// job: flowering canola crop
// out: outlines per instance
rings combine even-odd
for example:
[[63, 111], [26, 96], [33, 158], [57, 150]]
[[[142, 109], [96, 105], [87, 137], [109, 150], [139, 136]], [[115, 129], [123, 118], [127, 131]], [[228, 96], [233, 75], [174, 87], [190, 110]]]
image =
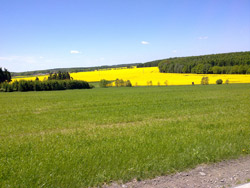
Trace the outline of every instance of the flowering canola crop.
[[[135, 68], [127, 68], [105, 69], [87, 72], [70, 73], [71, 77], [75, 80], [84, 80], [90, 82], [97, 82], [103, 79], [107, 80], [112, 81], [116, 79], [130, 80], [133, 86], [146, 86], [152, 83], [152, 85], [192, 85], [192, 81], [195, 84], [200, 84], [201, 80], [204, 76], [209, 78], [209, 84], [215, 84], [217, 79], [222, 79], [224, 84], [227, 79], [231, 83], [250, 83], [250, 75], [230, 74], [195, 74], [173, 73], [160, 73], [158, 67], [151, 67], [139, 68], [133, 67]], [[29, 80], [35, 80], [36, 77], [27, 77], [25, 78], [15, 78], [18, 80], [22, 79]], [[42, 80], [48, 76], [38, 76], [39, 79]]]

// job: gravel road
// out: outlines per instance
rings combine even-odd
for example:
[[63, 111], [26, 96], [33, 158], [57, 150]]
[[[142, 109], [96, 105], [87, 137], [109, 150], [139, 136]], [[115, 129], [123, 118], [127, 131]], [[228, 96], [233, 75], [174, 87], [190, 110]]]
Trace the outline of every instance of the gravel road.
[[134, 181], [123, 184], [114, 183], [108, 186], [102, 186], [105, 188], [165, 188], [229, 188], [233, 187], [238, 186], [247, 182], [250, 182], [250, 156], [246, 156], [238, 159], [224, 161], [217, 163], [208, 165], [204, 164], [197, 167], [191, 170], [170, 175], [157, 177], [153, 179], [141, 181]]

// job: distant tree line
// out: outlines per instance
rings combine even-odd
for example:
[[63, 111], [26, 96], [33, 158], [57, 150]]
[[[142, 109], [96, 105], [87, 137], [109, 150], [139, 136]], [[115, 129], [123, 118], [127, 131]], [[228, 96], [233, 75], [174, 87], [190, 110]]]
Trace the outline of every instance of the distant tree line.
[[163, 60], [157, 60], [144, 63], [141, 63], [137, 65], [138, 68], [145, 67], [157, 67], [160, 62], [166, 59], [161, 59]]
[[160, 72], [173, 73], [186, 73], [209, 74], [250, 74], [250, 51], [246, 52], [239, 52], [219, 54], [205, 55], [201, 56], [181, 57], [177, 57], [171, 58], [152, 61], [138, 64], [137, 67], [154, 67], [158, 66], [160, 71]]
[[[0, 83], [0, 91], [8, 92], [17, 91], [47, 91], [56, 90], [77, 89], [87, 89], [91, 88], [88, 82], [84, 81], [78, 81], [72, 80], [69, 73], [67, 72], [61, 72], [59, 71], [58, 73], [54, 73], [49, 75], [48, 79], [40, 82], [38, 77], [36, 77], [35, 81], [27, 80], [22, 80], [18, 81], [16, 80], [13, 82], [4, 82]], [[7, 74], [10, 75], [10, 74], [11, 73]]]
[[2, 70], [2, 68], [0, 68], [0, 83], [6, 82], [10, 82], [11, 80], [11, 73], [6, 69]]
[[213, 55], [197, 56], [185, 57], [165, 59], [166, 60], [161, 60], [158, 65], [160, 72], [167, 73], [186, 73], [209, 74], [250, 74], [250, 52], [238, 52], [236, 53], [217, 54]]
[[49, 73], [48, 80], [71, 80], [69, 79], [73, 80], [73, 79], [68, 72], [63, 72], [59, 71], [58, 73], [52, 73], [54, 74], [50, 73], [50, 75]]
[[24, 80], [16, 81], [15, 79], [15, 81], [11, 83], [5, 82], [1, 83], [0, 86], [0, 91], [8, 92], [17, 91], [22, 91], [20, 92], [29, 91], [46, 91], [57, 90], [76, 89], [89, 89], [91, 88], [87, 81], [68, 80], [57, 80], [37, 81], [28, 81]]
[[132, 68], [134, 66], [136, 66], [141, 63], [135, 63], [131, 64], [126, 64], [112, 65], [108, 65], [92, 67], [85, 67], [67, 68], [62, 68], [52, 69], [44, 70], [30, 71], [17, 73], [15, 72], [11, 72], [12, 76], [22, 76], [35, 75], [44, 74], [42, 75], [53, 73], [65, 72], [85, 72], [99, 70], [106, 69], [119, 68], [123, 67]]

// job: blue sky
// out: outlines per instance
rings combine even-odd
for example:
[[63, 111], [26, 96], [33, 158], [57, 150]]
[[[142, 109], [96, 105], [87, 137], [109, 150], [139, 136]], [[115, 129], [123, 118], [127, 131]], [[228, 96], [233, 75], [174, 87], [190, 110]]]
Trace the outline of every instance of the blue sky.
[[198, 55], [242, 51], [250, 51], [250, 0], [136, 0], [0, 0], [0, 67], [5, 67], [10, 71], [15, 72], [67, 67], [83, 67], [129, 63], [143, 62], [171, 57]]

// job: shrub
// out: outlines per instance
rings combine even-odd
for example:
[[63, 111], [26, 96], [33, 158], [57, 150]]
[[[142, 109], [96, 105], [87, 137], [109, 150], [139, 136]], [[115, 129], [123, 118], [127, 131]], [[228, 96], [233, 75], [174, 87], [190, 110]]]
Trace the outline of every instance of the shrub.
[[132, 87], [132, 85], [130, 81], [131, 80], [124, 81], [121, 79], [116, 79], [115, 82], [114, 81], [116, 87], [124, 87], [124, 86], [128, 87]]
[[16, 79], [13, 83], [12, 81], [13, 90], [15, 91], [18, 91], [19, 83]]
[[7, 92], [12, 92], [13, 91], [13, 87], [11, 83], [10, 85], [6, 80], [5, 82], [1, 83], [1, 90], [0, 91]]
[[208, 85], [209, 83], [209, 78], [207, 77], [202, 77], [201, 82], [202, 85]]
[[96, 87], [92, 84], [89, 85], [89, 86], [91, 89]]
[[216, 84], [222, 84], [223, 82], [223, 80], [222, 79], [218, 79], [216, 82]]
[[152, 86], [153, 85], [152, 81], [148, 81], [147, 84], [148, 86]]
[[115, 82], [115, 86], [117, 87], [126, 86], [126, 82], [123, 81], [123, 79], [116, 79]]
[[104, 79], [102, 79], [101, 81], [100, 79], [99, 85], [100, 87], [105, 88], [108, 86], [109, 83], [110, 82]]
[[119, 79], [116, 79], [115, 82], [115, 86], [118, 87], [119, 87], [120, 83]]
[[35, 82], [31, 81], [28, 81], [22, 80], [20, 81], [19, 82], [18, 87], [18, 91], [23, 91], [21, 92], [28, 91], [34, 91], [34, 87], [33, 84]]
[[132, 87], [132, 85], [129, 79], [128, 81], [127, 79], [126, 83], [126, 87]]

